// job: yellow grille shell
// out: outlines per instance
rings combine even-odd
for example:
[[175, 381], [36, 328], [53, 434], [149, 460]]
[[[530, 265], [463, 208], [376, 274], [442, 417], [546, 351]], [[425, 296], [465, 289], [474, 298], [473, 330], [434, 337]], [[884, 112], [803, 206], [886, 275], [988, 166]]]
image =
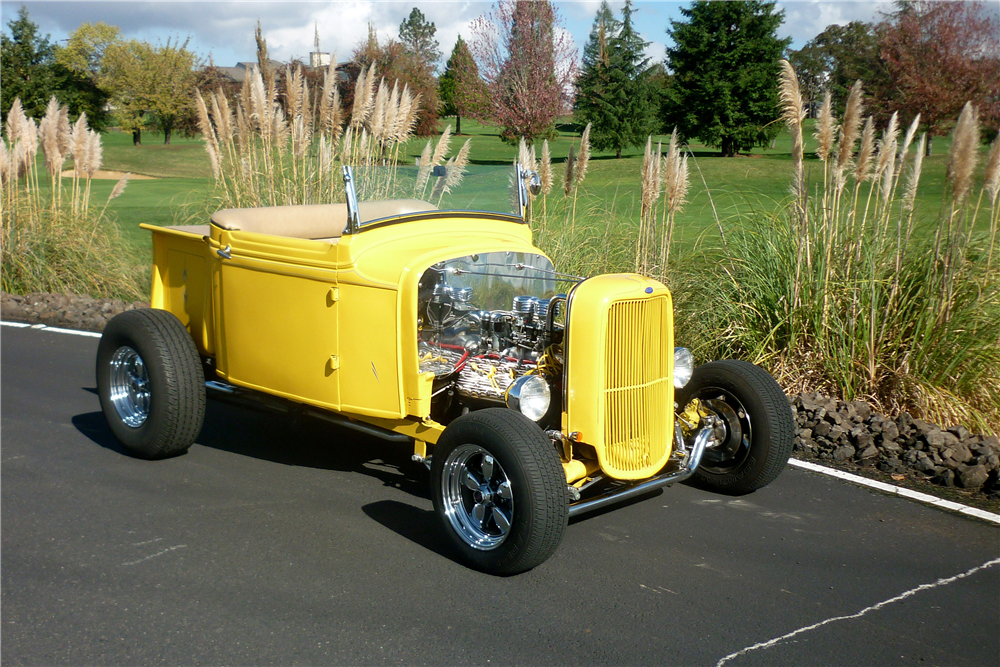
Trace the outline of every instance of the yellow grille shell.
[[665, 464], [671, 453], [673, 425], [673, 343], [672, 304], [669, 291], [659, 282], [633, 274], [618, 274], [593, 278], [580, 284], [573, 293], [569, 313], [567, 368], [567, 431], [578, 433], [580, 440], [595, 447], [602, 472], [619, 479], [639, 479], [653, 475]]

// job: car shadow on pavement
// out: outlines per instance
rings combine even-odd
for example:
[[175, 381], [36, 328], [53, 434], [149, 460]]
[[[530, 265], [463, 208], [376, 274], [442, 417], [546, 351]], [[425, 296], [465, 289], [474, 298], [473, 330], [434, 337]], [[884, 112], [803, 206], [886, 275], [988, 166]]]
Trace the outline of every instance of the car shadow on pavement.
[[89, 439], [102, 447], [123, 455], [129, 455], [127, 451], [115, 437], [108, 426], [103, 412], [98, 411], [75, 415], [71, 419], [72, 424], [78, 431]]
[[391, 500], [382, 500], [363, 506], [362, 510], [369, 517], [395, 533], [438, 555], [460, 564], [459, 555], [453, 548], [434, 511], [421, 509], [402, 502]]
[[[209, 400], [202, 430], [195, 444], [231, 453], [285, 465], [364, 474], [379, 480], [384, 484], [420, 498], [430, 499], [426, 468], [411, 460], [412, 448], [367, 436], [311, 418], [296, 418], [261, 410], [256, 410]], [[75, 415], [71, 420], [77, 430], [97, 444], [125, 456], [131, 455], [117, 440], [108, 427], [101, 411]]]

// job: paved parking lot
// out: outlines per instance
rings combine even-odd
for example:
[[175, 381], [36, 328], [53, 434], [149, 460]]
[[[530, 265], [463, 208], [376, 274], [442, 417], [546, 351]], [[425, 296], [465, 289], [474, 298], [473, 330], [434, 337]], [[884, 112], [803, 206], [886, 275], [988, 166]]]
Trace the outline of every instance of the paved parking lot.
[[529, 573], [505, 579], [479, 574], [456, 563], [432, 512], [425, 469], [409, 461], [409, 451], [314, 422], [294, 424], [284, 418], [210, 403], [206, 428], [189, 453], [166, 461], [144, 462], [125, 455], [104, 425], [93, 383], [96, 339], [3, 326], [2, 342], [2, 652], [7, 665], [230, 664], [637, 665], [997, 665], [1000, 654], [1000, 527], [789, 468], [774, 484], [748, 497], [730, 498], [679, 485], [622, 508], [573, 522], [556, 556]]

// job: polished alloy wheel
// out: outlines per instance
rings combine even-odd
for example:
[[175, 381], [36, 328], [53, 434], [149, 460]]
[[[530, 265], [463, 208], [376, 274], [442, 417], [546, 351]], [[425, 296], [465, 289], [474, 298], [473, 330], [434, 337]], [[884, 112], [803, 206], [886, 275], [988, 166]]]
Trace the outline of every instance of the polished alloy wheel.
[[144, 363], [137, 351], [128, 346], [122, 346], [116, 350], [110, 362], [110, 399], [122, 421], [129, 427], [138, 428], [146, 421], [149, 413], [151, 398], [149, 377]]
[[511, 484], [500, 463], [485, 449], [476, 445], [468, 444], [456, 447], [444, 462], [443, 474], [440, 482], [446, 517], [455, 531], [466, 544], [475, 549], [490, 550], [500, 545], [509, 534], [513, 520], [513, 496]]

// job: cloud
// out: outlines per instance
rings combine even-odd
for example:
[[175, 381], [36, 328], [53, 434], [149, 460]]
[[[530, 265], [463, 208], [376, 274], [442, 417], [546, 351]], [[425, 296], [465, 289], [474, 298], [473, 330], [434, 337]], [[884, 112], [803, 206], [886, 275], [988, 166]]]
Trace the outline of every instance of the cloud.
[[870, 22], [879, 20], [880, 13], [892, 11], [893, 7], [891, 0], [878, 0], [866, 2], [831, 0], [778, 0], [778, 7], [785, 12], [784, 23], [779, 29], [779, 35], [793, 37], [792, 48], [800, 48], [830, 25], [845, 25], [852, 21]]
[[[53, 41], [64, 39], [82, 23], [102, 21], [120, 27], [125, 37], [155, 42], [171, 38], [190, 39], [189, 48], [206, 58], [211, 53], [216, 64], [225, 65], [255, 58], [254, 27], [259, 19], [272, 57], [281, 60], [307, 57], [313, 47], [314, 29], [318, 23], [322, 51], [336, 52], [340, 60], [349, 58], [355, 46], [366, 37], [370, 22], [381, 39], [398, 36], [398, 26], [416, 5], [435, 26], [442, 54], [442, 69], [459, 34], [469, 40], [473, 21], [490, 10], [491, 1], [440, 1], [432, 2], [371, 0], [263, 2], [213, 1], [209, 2], [81, 1], [0, 0], [4, 21], [12, 20], [21, 5], [27, 6], [31, 19], [39, 25], [42, 34], [51, 33]], [[876, 2], [842, 2], [835, 0], [779, 0], [779, 7], [785, 11], [785, 22], [779, 34], [792, 36], [796, 49], [832, 23], [844, 24], [852, 20], [875, 20], [880, 9], [892, 10], [888, 0]], [[669, 18], [680, 18], [680, 9], [689, 3], [639, 1], [634, 4], [636, 25], [644, 40], [652, 42], [646, 54], [655, 61], [662, 60]], [[560, 0], [555, 5], [579, 49], [585, 44], [600, 0]], [[622, 0], [610, 2], [615, 15], [621, 15]]]

